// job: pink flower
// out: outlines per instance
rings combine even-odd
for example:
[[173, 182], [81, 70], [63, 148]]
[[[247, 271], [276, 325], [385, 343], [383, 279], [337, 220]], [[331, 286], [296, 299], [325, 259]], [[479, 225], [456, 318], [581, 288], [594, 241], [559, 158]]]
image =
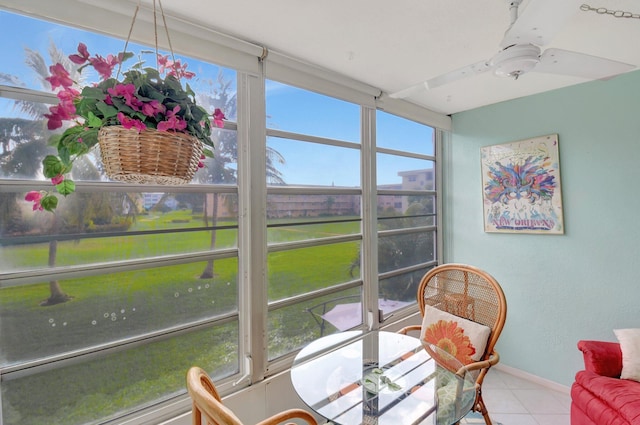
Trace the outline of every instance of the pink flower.
[[72, 102], [77, 98], [80, 96], [80, 92], [72, 87], [68, 87], [63, 90], [59, 91], [57, 94], [58, 99], [59, 99], [64, 102]]
[[166, 107], [163, 105], [157, 100], [151, 100], [153, 101], [143, 104], [141, 109], [142, 113], [146, 115], [147, 116], [154, 116], [160, 114], [158, 113], [163, 113], [166, 111]]
[[90, 56], [88, 52], [87, 47], [84, 43], [79, 43], [78, 48], [79, 55], [77, 54], [73, 54], [69, 56], [69, 59], [73, 62], [79, 65], [81, 65], [88, 61]]
[[57, 185], [64, 181], [64, 175], [60, 174], [51, 179], [51, 181], [53, 185]]
[[139, 100], [136, 96], [136, 88], [134, 84], [131, 83], [127, 84], [118, 84], [113, 88], [106, 89], [111, 96], [122, 97], [125, 99], [125, 103], [133, 109], [139, 111], [143, 105], [142, 101]]
[[51, 85], [52, 89], [59, 87], [67, 88], [73, 85], [73, 81], [70, 77], [68, 71], [60, 64], [58, 63], [49, 67], [51, 75], [50, 77], [45, 78]]
[[47, 126], [48, 130], [54, 130], [58, 128], [62, 127], [63, 121], [67, 120], [71, 120], [75, 115], [75, 108], [73, 104], [63, 103], [58, 104], [50, 107], [49, 106], [50, 114], [43, 114], [48, 119]]
[[33, 209], [34, 211], [38, 210], [42, 212], [43, 208], [40, 202], [42, 198], [42, 193], [37, 191], [31, 191], [26, 194], [25, 199], [26, 201], [30, 202], [34, 202]]
[[114, 67], [119, 64], [121, 60], [121, 56], [116, 57], [110, 54], [109, 54], [106, 59], [99, 55], [95, 55], [95, 57], [88, 59], [91, 64], [94, 68], [101, 76], [105, 80], [111, 77]]
[[168, 59], [168, 56], [164, 56], [158, 55], [159, 72], [162, 73], [166, 72], [167, 74], [175, 77], [178, 79], [182, 78], [189, 79], [193, 78], [196, 74], [186, 70], [188, 64], [181, 65], [180, 60], [173, 61]]
[[135, 128], [136, 129], [140, 132], [146, 129], [146, 126], [139, 120], [133, 119], [124, 115], [121, 111], [117, 115], [117, 117], [119, 121], [124, 128], [129, 129]]
[[198, 165], [199, 168], [204, 168], [205, 164], [204, 163], [205, 158], [206, 160], [206, 156], [203, 154], [201, 154], [200, 159]]
[[181, 131], [185, 129], [188, 123], [183, 119], [175, 115], [180, 111], [180, 106], [176, 105], [172, 110], [167, 110], [166, 115], [167, 119], [158, 123], [157, 128], [160, 131], [165, 131], [172, 130]]
[[170, 62], [167, 55], [163, 56], [159, 54], [157, 55], [157, 59], [159, 67], [159, 72], [161, 73], [165, 72], [165, 68], [167, 67]]
[[225, 116], [224, 114], [221, 110], [220, 108], [216, 108], [213, 113], [214, 123], [217, 127], [221, 128], [225, 126], [223, 120], [227, 118]]

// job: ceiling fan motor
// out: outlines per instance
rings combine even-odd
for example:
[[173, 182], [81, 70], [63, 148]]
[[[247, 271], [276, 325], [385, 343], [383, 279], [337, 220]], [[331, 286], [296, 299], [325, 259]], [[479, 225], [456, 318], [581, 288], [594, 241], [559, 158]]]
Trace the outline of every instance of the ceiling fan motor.
[[509, 77], [516, 79], [521, 75], [533, 69], [540, 61], [540, 55], [541, 51], [539, 47], [531, 44], [525, 44], [521, 45], [512, 45], [504, 49], [498, 53], [490, 60], [490, 64], [496, 76]]

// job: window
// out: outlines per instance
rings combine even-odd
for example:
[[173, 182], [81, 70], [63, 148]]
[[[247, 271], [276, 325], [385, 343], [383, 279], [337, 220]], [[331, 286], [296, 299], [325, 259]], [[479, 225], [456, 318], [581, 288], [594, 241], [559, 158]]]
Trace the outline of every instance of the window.
[[[1, 423], [25, 425], [47, 423], [101, 423], [154, 410], [185, 394], [184, 375], [193, 363], [206, 369], [224, 392], [240, 388], [286, 368], [296, 350], [321, 335], [364, 326], [364, 305], [376, 300], [382, 313], [399, 312], [415, 303], [417, 280], [437, 262], [437, 182], [434, 128], [388, 112], [376, 111], [374, 97], [338, 98], [342, 87], [309, 75], [266, 76], [253, 70], [215, 65], [215, 53], [203, 50], [198, 59], [176, 55], [198, 75], [190, 84], [204, 108], [222, 107], [228, 119], [223, 129], [215, 129], [216, 153], [188, 186], [137, 185], [111, 182], [103, 175], [99, 154], [90, 158], [75, 177], [77, 192], [62, 200], [55, 215], [36, 211], [23, 199], [28, 190], [48, 190], [51, 184], [42, 177], [41, 160], [50, 150], [44, 113], [57, 100], [30, 63], [51, 63], [49, 51], [65, 56], [76, 51], [78, 40], [86, 43], [90, 51], [104, 55], [121, 51], [124, 41], [0, 10], [0, 35], [21, 39], [7, 48], [0, 70], [0, 366]], [[335, 321], [326, 315], [337, 305], [351, 309], [349, 320]], [[149, 50], [146, 46], [130, 44], [128, 51]], [[264, 84], [265, 91], [246, 89]]]
[[[377, 151], [378, 243], [379, 298], [403, 301], [413, 301], [421, 277], [437, 263], [436, 242], [436, 229], [435, 154], [435, 133], [433, 128], [378, 110], [376, 118]], [[394, 199], [393, 206], [388, 206], [386, 199]]]
[[[184, 373], [191, 364], [201, 364], [218, 379], [239, 374], [240, 362], [237, 154], [235, 71], [189, 58], [179, 57], [197, 71], [199, 80], [190, 82], [204, 108], [220, 107], [227, 112], [228, 128], [215, 131], [217, 152], [196, 175], [194, 185], [150, 188], [140, 185], [125, 185], [105, 181], [99, 156], [95, 153], [74, 176], [78, 191], [61, 201], [56, 214], [34, 211], [24, 199], [26, 190], [49, 190], [50, 184], [41, 176], [41, 161], [51, 148], [46, 144], [50, 136], [43, 115], [56, 100], [49, 92], [37, 63], [52, 63], [46, 52], [66, 56], [76, 52], [78, 39], [86, 43], [91, 53], [106, 54], [119, 52], [125, 44], [121, 41], [0, 11], [1, 33], [4, 38], [22, 36], [0, 66], [0, 85], [37, 90], [22, 98], [0, 98], [0, 259], [0, 335], [2, 379], [2, 420], [9, 424], [65, 423], [72, 424], [100, 422], [166, 400], [184, 391]], [[129, 44], [130, 52], [149, 48]], [[199, 349], [206, 340], [207, 350]]]
[[[279, 181], [272, 179], [267, 187], [268, 273], [268, 294], [270, 306], [268, 314], [269, 360], [290, 353], [324, 333], [339, 331], [321, 316], [344, 297], [351, 296], [357, 299], [363, 288], [358, 263], [362, 237], [361, 218], [362, 191], [360, 181], [360, 106], [273, 81], [268, 79], [266, 92], [267, 132], [267, 158], [278, 157], [284, 159]], [[267, 160], [267, 171], [273, 165]]]

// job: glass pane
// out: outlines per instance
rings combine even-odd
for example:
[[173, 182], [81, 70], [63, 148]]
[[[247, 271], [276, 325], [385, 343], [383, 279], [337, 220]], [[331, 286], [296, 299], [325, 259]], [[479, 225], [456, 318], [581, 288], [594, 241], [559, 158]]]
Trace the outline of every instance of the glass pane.
[[275, 243], [320, 238], [350, 234], [355, 234], [360, 232], [360, 218], [354, 218], [354, 221], [340, 222], [335, 222], [309, 223], [308, 220], [299, 223], [288, 221], [279, 223], [272, 220], [273, 224], [268, 227], [268, 243]]
[[270, 253], [268, 257], [268, 289], [270, 302], [324, 288], [330, 287], [336, 284], [351, 281], [360, 277], [360, 261], [359, 257], [360, 245], [359, 241], [309, 247]]
[[379, 272], [383, 273], [435, 260], [435, 231], [429, 231], [406, 234], [380, 236], [378, 242], [378, 262]]
[[216, 379], [229, 376], [238, 372], [239, 341], [238, 322], [233, 322], [133, 348], [126, 351], [102, 356], [56, 369], [14, 379], [7, 375], [3, 376], [2, 407], [2, 421], [6, 424], [43, 425], [97, 424], [131, 411], [137, 410], [186, 392], [185, 383], [186, 372], [193, 364], [202, 367]]
[[[50, 91], [50, 86], [43, 78], [42, 69], [36, 66], [42, 62], [47, 68], [59, 61], [52, 59], [50, 52], [55, 51], [58, 57], [66, 57], [77, 52], [79, 42], [83, 42], [91, 55], [97, 54], [105, 57], [124, 51], [126, 41], [3, 11], [0, 11], [0, 35], [3, 40], [13, 40], [17, 35], [21, 43], [3, 43], [3, 55], [14, 59], [0, 61], [0, 84], [25, 87], [36, 90]], [[236, 72], [205, 62], [175, 54], [176, 60], [188, 65], [188, 71], [195, 72], [196, 76], [187, 82], [197, 94], [197, 103], [211, 112], [217, 107], [222, 108], [227, 118], [236, 121]], [[156, 68], [155, 51], [147, 46], [129, 42], [126, 51], [134, 53], [135, 57], [124, 62], [122, 72], [126, 71], [137, 62], [136, 58], [140, 58], [148, 66]], [[80, 74], [76, 71], [73, 79], [87, 84], [98, 82], [100, 78], [92, 67], [87, 67]], [[162, 50], [159, 54], [166, 55], [170, 53]]]
[[381, 111], [377, 111], [376, 118], [376, 142], [377, 146], [401, 151], [418, 153], [428, 155], [434, 155], [434, 128], [403, 118]]
[[[273, 137], [268, 137], [267, 142], [268, 148], [278, 152], [284, 159], [284, 163], [278, 166], [281, 176], [281, 183], [291, 185], [335, 186], [350, 187], [360, 187], [360, 150], [334, 146]], [[279, 182], [271, 180], [274, 184]]]
[[88, 277], [0, 288], [0, 344], [3, 356], [0, 360], [4, 364], [14, 364], [120, 340], [227, 313], [237, 311], [238, 297], [237, 283], [238, 263], [236, 258], [217, 260], [211, 263], [195, 263], [92, 276]]
[[77, 192], [63, 199], [55, 215], [45, 212], [33, 211], [31, 203], [24, 200], [25, 193], [0, 193], [0, 204], [5, 206], [0, 211], [0, 255], [3, 271], [11, 271], [46, 268], [53, 266], [76, 265], [236, 247], [238, 235], [237, 224], [237, 194], [187, 193], [149, 193]]
[[237, 136], [237, 132], [235, 131], [220, 129], [212, 129], [211, 139], [215, 145], [215, 149], [213, 153], [213, 158], [206, 158], [203, 162], [204, 166], [196, 172], [193, 182], [196, 183], [221, 184], [237, 184], [238, 157]]
[[435, 225], [436, 221], [435, 210], [435, 195], [416, 196], [382, 195], [378, 195], [378, 229], [382, 230], [389, 229], [398, 229], [410, 227], [429, 226]]
[[360, 106], [337, 99], [273, 81], [266, 80], [266, 98], [267, 128], [297, 133], [360, 143]]
[[270, 360], [289, 353], [302, 347], [321, 336], [327, 335], [358, 326], [362, 323], [361, 288], [354, 288], [300, 303], [269, 312], [268, 317], [269, 358]]
[[429, 190], [435, 190], [435, 169], [433, 161], [412, 158], [394, 155], [384, 154], [377, 154], [377, 183], [379, 189]]
[[46, 109], [46, 104], [31, 102], [20, 102], [18, 107], [14, 101], [0, 98], [0, 178], [43, 179], [40, 173], [43, 158], [47, 155], [55, 153], [55, 149], [48, 145], [48, 140], [52, 133], [46, 129], [46, 121], [22, 118], [15, 116], [24, 114], [17, 109], [21, 106], [35, 110]]
[[[419, 270], [390, 277], [385, 279], [381, 279], [379, 285], [380, 296], [382, 299], [397, 300], [403, 303], [405, 302], [412, 303], [417, 301], [416, 296], [419, 284], [421, 279], [431, 267], [427, 267]], [[403, 306], [407, 304], [402, 304]]]
[[349, 234], [360, 233], [360, 221], [361, 196], [357, 195], [327, 194], [318, 195], [278, 194], [273, 194], [267, 196], [268, 242], [278, 242], [311, 239]]
[[[9, 178], [44, 179], [41, 173], [42, 161], [46, 155], [56, 153], [55, 149], [48, 145], [48, 141], [52, 134], [47, 128], [45, 120], [33, 120], [11, 117], [11, 109], [5, 110], [1, 109], [3, 105], [12, 108], [13, 103], [0, 98], [0, 177]], [[216, 146], [213, 158], [208, 158], [203, 161], [204, 167], [198, 170], [194, 178], [193, 183], [208, 183], [235, 184], [237, 180], [237, 133], [233, 131], [220, 129], [213, 129], [211, 137]], [[72, 177], [76, 180], [97, 181], [105, 180], [104, 169], [98, 147], [89, 154], [78, 159], [75, 164]], [[21, 102], [25, 107], [39, 110], [47, 106], [41, 103], [29, 102]]]

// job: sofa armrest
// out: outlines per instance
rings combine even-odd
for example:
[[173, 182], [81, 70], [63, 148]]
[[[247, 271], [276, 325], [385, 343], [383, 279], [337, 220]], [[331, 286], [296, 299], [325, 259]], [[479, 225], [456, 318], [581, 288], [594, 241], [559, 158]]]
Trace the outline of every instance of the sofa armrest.
[[619, 343], [613, 342], [586, 340], [582, 340], [578, 342], [578, 349], [583, 352], [584, 363], [586, 370], [591, 371], [599, 375], [616, 378], [619, 378], [622, 370], [622, 355]]

